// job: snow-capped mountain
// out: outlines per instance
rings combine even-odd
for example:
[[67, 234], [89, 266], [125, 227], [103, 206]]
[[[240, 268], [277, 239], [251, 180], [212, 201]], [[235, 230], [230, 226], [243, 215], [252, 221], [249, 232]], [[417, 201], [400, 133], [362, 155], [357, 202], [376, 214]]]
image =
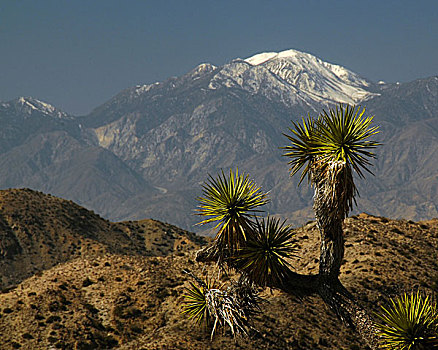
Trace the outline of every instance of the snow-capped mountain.
[[355, 73], [341, 66], [326, 62], [310, 54], [291, 49], [280, 52], [269, 52], [257, 54], [244, 60], [238, 59], [224, 66], [213, 78], [209, 88], [215, 89], [220, 85], [228, 87], [238, 86], [252, 93], [262, 94], [271, 99], [279, 100], [286, 104], [292, 105], [303, 103], [310, 106], [315, 104], [340, 103], [357, 104], [379, 94], [374, 92], [374, 84]]
[[351, 71], [339, 65], [326, 62], [317, 57], [310, 54], [291, 49], [280, 52], [269, 52], [261, 53], [245, 59], [238, 58], [220, 67], [207, 63], [200, 64], [187, 74], [181, 77], [172, 78], [164, 82], [157, 82], [153, 84], [139, 85], [126, 90], [107, 103], [102, 107], [106, 107], [115, 102], [136, 103], [144, 96], [156, 95], [156, 99], [164, 92], [168, 93], [183, 86], [187, 87], [199, 80], [208, 82], [202, 89], [216, 90], [222, 88], [243, 90], [253, 95], [261, 95], [276, 103], [281, 103], [289, 107], [300, 106], [317, 110], [317, 106], [340, 103], [358, 104], [380, 94], [379, 86]]
[[72, 118], [68, 116], [68, 114], [56, 108], [50, 104], [31, 97], [18, 97], [20, 98], [11, 101], [0, 104], [1, 107], [5, 108], [14, 107], [18, 113], [22, 113], [25, 115], [30, 115], [35, 112], [38, 112], [43, 114], [55, 118], [64, 119], [68, 119]]
[[[164, 160], [168, 171], [164, 175], [164, 179], [173, 179], [177, 173], [200, 174], [206, 165], [200, 159], [206, 159], [219, 167], [221, 154], [214, 150], [214, 144], [226, 143], [230, 147], [227, 156], [239, 157], [241, 152], [236, 152], [235, 141], [241, 142], [249, 148], [248, 152], [263, 154], [272, 152], [272, 148], [280, 146], [281, 133], [290, 120], [320, 110], [321, 106], [339, 103], [358, 103], [379, 94], [370, 91], [372, 83], [343, 67], [325, 62], [317, 57], [294, 50], [277, 53], [262, 53], [246, 59], [236, 59], [221, 67], [203, 63], [184, 76], [148, 85], [139, 85], [124, 91], [94, 111], [86, 119], [84, 123], [94, 128], [99, 145], [110, 150], [133, 166], [145, 176], [163, 178], [159, 169]], [[270, 123], [261, 129], [266, 117], [262, 110], [270, 111]], [[175, 150], [163, 148], [164, 142], [173, 142]], [[182, 167], [176, 166], [183, 158], [188, 159]], [[237, 128], [232, 126], [232, 120], [243, 127]], [[248, 100], [255, 111], [249, 112]], [[199, 145], [193, 149], [193, 142]], [[251, 112], [251, 118], [246, 117]], [[188, 142], [189, 137], [194, 141]]]
[[254, 66], [261, 66], [267, 69], [274, 74], [283, 79], [285, 83], [295, 86], [298, 90], [306, 92], [313, 98], [319, 101], [328, 100], [335, 102], [352, 103], [358, 103], [376, 95], [369, 91], [372, 83], [359, 75], [341, 66], [326, 62], [310, 54], [291, 49], [277, 53], [273, 52], [258, 54], [244, 60]]

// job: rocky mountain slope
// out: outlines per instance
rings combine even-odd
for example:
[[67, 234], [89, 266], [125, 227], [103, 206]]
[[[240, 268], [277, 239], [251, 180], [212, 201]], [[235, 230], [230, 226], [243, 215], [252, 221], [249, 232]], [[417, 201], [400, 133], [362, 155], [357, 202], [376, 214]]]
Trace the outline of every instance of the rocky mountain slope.
[[133, 256], [165, 256], [186, 250], [204, 243], [204, 239], [171, 225], [148, 219], [134, 222], [127, 222], [113, 223], [82, 207], [72, 202], [38, 192], [27, 189], [19, 190], [14, 189], [0, 191], [0, 289], [20, 282], [24, 279], [56, 265], [80, 257], [93, 258], [107, 254], [127, 254]]
[[27, 187], [51, 193], [71, 199], [79, 203], [85, 203], [91, 208], [98, 208], [100, 214], [108, 215], [110, 210], [123, 201], [138, 193], [146, 193], [150, 196], [160, 194], [158, 190], [129, 167], [110, 151], [93, 144], [90, 138], [90, 132], [84, 129], [76, 119], [43, 102], [29, 98], [21, 98], [7, 103], [0, 104], [0, 119], [2, 126], [0, 133], [0, 176], [1, 188]]
[[[197, 326], [181, 314], [181, 305], [185, 288], [189, 285], [190, 277], [182, 272], [185, 268], [199, 276], [208, 275], [217, 279], [219, 275], [215, 267], [196, 263], [194, 259], [195, 252], [205, 241], [176, 227], [149, 220], [138, 222], [111, 223], [70, 202], [27, 190], [1, 191], [1, 222], [2, 242], [12, 242], [2, 248], [0, 272], [4, 273], [8, 265], [25, 266], [20, 260], [37, 267], [39, 272], [28, 279], [23, 273], [18, 284], [4, 288], [0, 296], [0, 349], [270, 349], [331, 349], [350, 350], [366, 348], [353, 332], [343, 326], [318, 298], [295, 299], [276, 291], [264, 290], [261, 295], [268, 301], [261, 306], [263, 313], [255, 318], [255, 325], [258, 330], [250, 339], [232, 339], [228, 331], [223, 334], [219, 332], [210, 342], [210, 331]], [[346, 253], [340, 277], [344, 285], [369, 309], [375, 310], [391, 296], [417, 288], [428, 291], [438, 291], [438, 219], [416, 222], [361, 214], [345, 219]], [[292, 263], [297, 272], [314, 273], [318, 267], [319, 236], [314, 221], [296, 230], [300, 251], [299, 256]], [[231, 275], [221, 277], [222, 283], [235, 276]], [[69, 256], [62, 255], [62, 250], [69, 250]]]
[[297, 179], [289, 177], [287, 164], [279, 149], [288, 142], [283, 135], [291, 125], [290, 120], [296, 121], [309, 113], [313, 115], [338, 102], [361, 104], [381, 128], [378, 138], [384, 145], [377, 150], [378, 157], [373, 172], [377, 175], [357, 182], [361, 196], [358, 201], [359, 210], [390, 217], [420, 220], [438, 216], [438, 152], [438, 76], [400, 84], [376, 84], [341, 66], [326, 62], [314, 56], [293, 49], [278, 53], [262, 53], [246, 59], [237, 59], [219, 67], [203, 63], [185, 75], [148, 85], [141, 85], [127, 89], [83, 117], [69, 116], [46, 103], [30, 98], [22, 98], [0, 105], [0, 120], [4, 126], [0, 133], [0, 188], [29, 187], [71, 199], [112, 220], [123, 220], [150, 217], [171, 222], [185, 228], [198, 229], [192, 225], [198, 220], [192, 214], [203, 183], [210, 174], [215, 174], [221, 169], [237, 168], [248, 173], [271, 195], [272, 201], [266, 211], [287, 217], [296, 225], [311, 219], [311, 205], [312, 191], [305, 185], [297, 188]]

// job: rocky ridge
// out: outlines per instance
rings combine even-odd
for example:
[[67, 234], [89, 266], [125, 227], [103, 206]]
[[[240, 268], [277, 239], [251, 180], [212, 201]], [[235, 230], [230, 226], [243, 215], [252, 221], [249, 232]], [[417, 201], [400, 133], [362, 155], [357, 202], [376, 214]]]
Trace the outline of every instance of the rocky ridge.
[[121, 254], [133, 256], [167, 256], [191, 249], [205, 243], [204, 239], [174, 226], [149, 219], [143, 220], [114, 223], [102, 218], [98, 215], [72, 202], [28, 189], [14, 189], [0, 191], [0, 288], [10, 287], [35, 274], [71, 260], [82, 257], [91, 259], [108, 254]]

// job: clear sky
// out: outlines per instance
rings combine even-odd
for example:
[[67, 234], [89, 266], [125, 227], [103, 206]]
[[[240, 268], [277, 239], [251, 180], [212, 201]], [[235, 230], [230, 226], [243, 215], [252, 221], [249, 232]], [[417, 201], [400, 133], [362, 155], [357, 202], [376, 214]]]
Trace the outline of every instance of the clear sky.
[[50, 103], [70, 113], [84, 115], [122, 90], [137, 84], [148, 84], [186, 73], [200, 63], [208, 62], [219, 66], [237, 57], [244, 58], [263, 51], [279, 51], [291, 48], [311, 53], [329, 62], [340, 64], [374, 81], [403, 82], [438, 74], [438, 0], [376, 0], [301, 0], [254, 0], [250, 1], [206, 0], [30, 0], [0, 0], [0, 100], [5, 101], [21, 96], [31, 96]]

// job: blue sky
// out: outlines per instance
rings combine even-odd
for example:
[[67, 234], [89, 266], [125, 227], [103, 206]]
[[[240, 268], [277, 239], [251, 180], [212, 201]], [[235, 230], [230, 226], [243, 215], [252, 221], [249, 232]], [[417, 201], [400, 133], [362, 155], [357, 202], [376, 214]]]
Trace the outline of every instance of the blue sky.
[[0, 0], [0, 100], [4, 101], [21, 96], [33, 96], [74, 114], [85, 114], [125, 88], [138, 84], [146, 84], [184, 74], [200, 63], [206, 62], [221, 65], [234, 58], [244, 58], [263, 51], [278, 51], [292, 48], [311, 53], [329, 62], [340, 64], [374, 81], [403, 82], [438, 74], [438, 0], [418, 1], [389, 0], [371, 1], [306, 0], [300, 1], [284, 0], [222, 1], [196, 0], [159, 1], [151, 0], [70, 0]]

